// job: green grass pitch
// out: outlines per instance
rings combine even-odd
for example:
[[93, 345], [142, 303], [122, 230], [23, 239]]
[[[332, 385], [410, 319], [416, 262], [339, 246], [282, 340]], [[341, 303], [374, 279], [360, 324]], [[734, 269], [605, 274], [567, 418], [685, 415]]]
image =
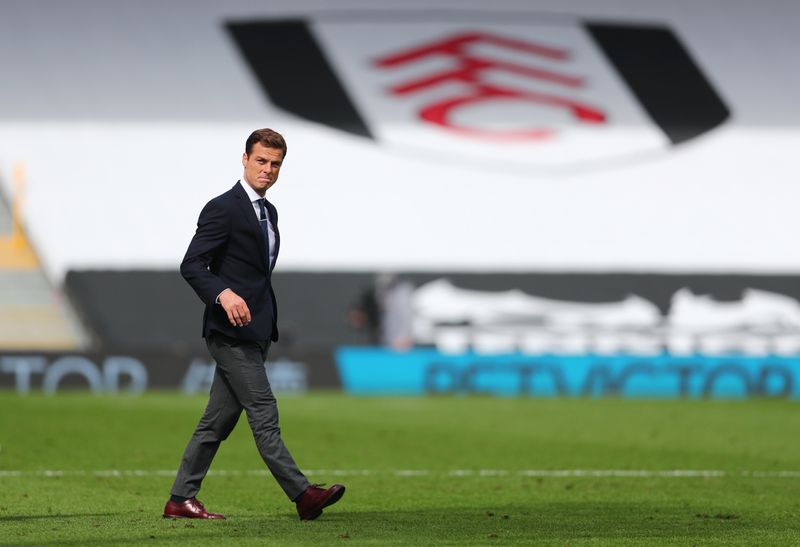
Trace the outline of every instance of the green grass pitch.
[[[284, 440], [312, 481], [347, 484], [346, 496], [316, 521], [302, 523], [260, 460], [244, 416], [229, 440], [223, 443], [199, 497], [211, 511], [226, 513], [227, 521], [163, 520], [161, 514], [181, 454], [206, 399], [167, 393], [114, 397], [80, 394], [19, 396], [0, 392], [0, 544], [104, 545], [108, 544], [425, 545], [800, 545], [800, 405], [785, 401], [654, 401], [607, 399], [511, 399], [482, 397], [356, 398], [326, 393], [278, 397]], [[674, 470], [709, 472], [674, 477]]]

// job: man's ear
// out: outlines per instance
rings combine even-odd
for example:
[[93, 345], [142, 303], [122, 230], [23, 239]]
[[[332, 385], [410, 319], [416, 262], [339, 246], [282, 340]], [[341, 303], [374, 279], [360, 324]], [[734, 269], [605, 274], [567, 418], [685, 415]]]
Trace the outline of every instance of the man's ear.
[[242, 165], [245, 167], [248, 159], [248, 154], [245, 152], [242, 157]]

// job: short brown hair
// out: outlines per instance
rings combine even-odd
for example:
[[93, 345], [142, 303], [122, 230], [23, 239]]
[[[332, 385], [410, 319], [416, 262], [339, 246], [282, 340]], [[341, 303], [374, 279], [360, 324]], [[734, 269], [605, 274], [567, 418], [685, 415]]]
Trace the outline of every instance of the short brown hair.
[[245, 148], [247, 156], [251, 155], [254, 143], [259, 143], [263, 146], [282, 150], [284, 159], [287, 152], [287, 145], [282, 135], [274, 130], [268, 128], [256, 129], [251, 133], [246, 142]]

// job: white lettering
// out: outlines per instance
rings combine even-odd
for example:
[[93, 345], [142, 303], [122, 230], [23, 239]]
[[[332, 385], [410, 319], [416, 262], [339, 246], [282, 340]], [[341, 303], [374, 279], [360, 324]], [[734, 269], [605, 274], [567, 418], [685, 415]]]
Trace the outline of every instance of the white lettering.
[[143, 393], [147, 387], [148, 379], [147, 370], [141, 362], [135, 358], [124, 356], [111, 356], [106, 359], [103, 366], [103, 374], [105, 381], [105, 387], [106, 391], [115, 393], [119, 391], [120, 377], [124, 375], [128, 377], [130, 381], [127, 391], [131, 393]]
[[42, 387], [43, 393], [52, 394], [56, 392], [59, 384], [64, 377], [71, 374], [79, 375], [84, 377], [88, 383], [89, 390], [94, 393], [102, 393], [104, 384], [102, 377], [96, 365], [84, 357], [78, 356], [66, 356], [58, 359], [46, 370]]
[[45, 369], [46, 360], [44, 357], [34, 356], [8, 356], [0, 358], [0, 372], [15, 374], [15, 386], [17, 393], [26, 394], [30, 392], [31, 382], [31, 375], [34, 373], [40, 373]]
[[209, 391], [213, 382], [215, 370], [215, 363], [206, 361], [201, 359], [194, 359], [191, 363], [187, 372], [182, 381], [181, 386], [182, 391], [187, 394], [195, 394]]

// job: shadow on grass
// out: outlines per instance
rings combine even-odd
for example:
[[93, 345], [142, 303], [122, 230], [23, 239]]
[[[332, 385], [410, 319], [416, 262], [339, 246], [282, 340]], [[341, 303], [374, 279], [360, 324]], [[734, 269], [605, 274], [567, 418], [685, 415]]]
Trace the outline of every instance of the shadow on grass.
[[[227, 520], [214, 521], [174, 520], [121, 513], [22, 517], [32, 519], [70, 520], [69, 535], [30, 531], [15, 541], [19, 544], [53, 542], [63, 545], [148, 542], [165, 543], [224, 543], [319, 544], [349, 542], [377, 544], [445, 545], [562, 543], [686, 544], [696, 542], [756, 541], [770, 543], [769, 534], [776, 523], [760, 520], [751, 516], [717, 512], [709, 508], [706, 512], [683, 504], [658, 506], [650, 504], [578, 502], [495, 506], [482, 509], [458, 507], [449, 507], [406, 510], [360, 511], [356, 509], [330, 509], [317, 521], [302, 522], [290, 511], [269, 514], [229, 512]], [[97, 517], [105, 517], [101, 528], [94, 528]], [[6, 521], [13, 521], [15, 517], [4, 517]]]

